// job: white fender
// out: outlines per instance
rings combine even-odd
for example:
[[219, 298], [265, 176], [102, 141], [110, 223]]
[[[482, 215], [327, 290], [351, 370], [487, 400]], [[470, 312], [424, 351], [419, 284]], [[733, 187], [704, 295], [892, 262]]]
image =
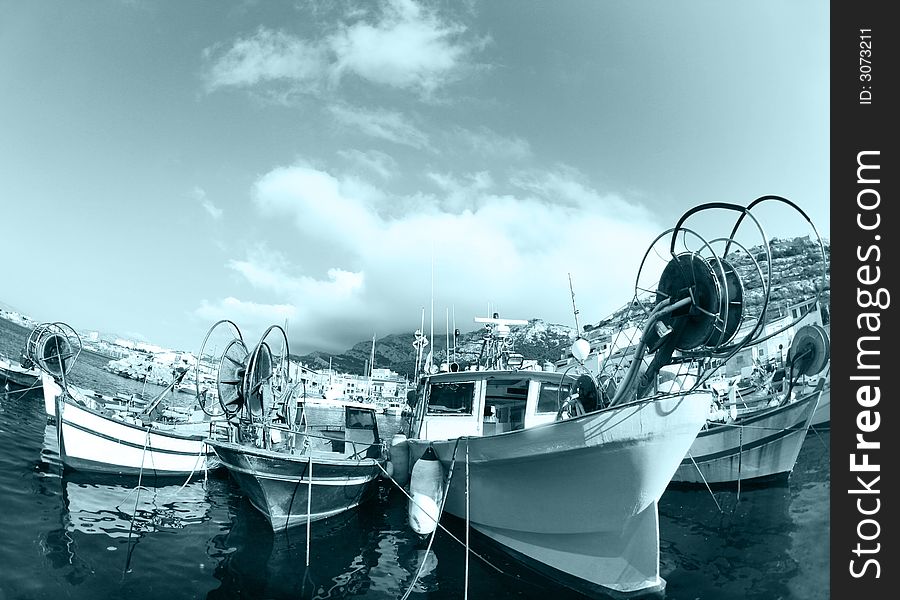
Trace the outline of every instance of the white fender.
[[410, 474], [409, 452], [406, 435], [398, 433], [391, 438], [390, 453], [390, 462], [393, 467], [393, 471], [392, 475], [394, 479], [400, 486], [404, 486], [408, 483]]
[[423, 535], [431, 534], [435, 530], [440, 514], [440, 508], [443, 497], [443, 474], [441, 465], [432, 447], [429, 447], [420, 459], [414, 464], [410, 478], [410, 492], [411, 500], [409, 504], [408, 519], [411, 528], [417, 533]]

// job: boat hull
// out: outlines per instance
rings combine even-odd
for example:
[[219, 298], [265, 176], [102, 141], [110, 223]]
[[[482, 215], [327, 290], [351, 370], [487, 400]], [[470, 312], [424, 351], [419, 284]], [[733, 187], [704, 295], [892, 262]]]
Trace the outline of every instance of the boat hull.
[[377, 486], [381, 470], [377, 459], [346, 460], [326, 457], [323, 452], [306, 455], [289, 455], [233, 443], [210, 440], [210, 444], [249, 500], [267, 519], [275, 532], [336, 515], [356, 507], [368, 498]]
[[33, 369], [26, 369], [10, 362], [5, 360], [0, 360], [0, 384], [10, 384], [22, 388], [27, 388], [36, 387], [40, 382], [40, 373]]
[[817, 391], [794, 402], [781, 406], [763, 409], [741, 417], [734, 422], [713, 424], [701, 431], [673, 477], [672, 481], [678, 483], [703, 484], [719, 484], [785, 476], [792, 471], [804, 441], [821, 392]]
[[[120, 420], [79, 404], [64, 395], [54, 398], [55, 416], [60, 458], [65, 466], [75, 470], [122, 475], [157, 476], [186, 476], [217, 468], [219, 461], [212, 449], [206, 445], [209, 424], [199, 423], [165, 429], [159, 425], [142, 426]], [[45, 381], [45, 394], [49, 384]]]
[[411, 464], [432, 444], [446, 472], [454, 468], [445, 508], [452, 515], [466, 520], [468, 487], [468, 523], [516, 557], [563, 584], [585, 593], [621, 596], [643, 595], [664, 589], [665, 583], [659, 573], [659, 545], [657, 503], [684, 454], [705, 421], [711, 398], [707, 392], [633, 403], [567, 420], [487, 437], [475, 437], [441, 441], [409, 440]]
[[816, 409], [811, 420], [810, 425], [811, 428], [822, 429], [826, 429], [830, 428], [830, 385], [826, 385], [823, 389]]

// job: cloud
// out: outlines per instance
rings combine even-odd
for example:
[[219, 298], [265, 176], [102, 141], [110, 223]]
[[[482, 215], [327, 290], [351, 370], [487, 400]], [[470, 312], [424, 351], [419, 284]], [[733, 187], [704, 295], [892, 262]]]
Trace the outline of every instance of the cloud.
[[398, 112], [385, 110], [369, 110], [345, 104], [338, 104], [329, 106], [329, 110], [338, 122], [348, 127], [356, 129], [369, 136], [418, 149], [431, 149], [428, 137], [425, 133], [410, 123], [409, 117]]
[[223, 216], [223, 210], [216, 206], [207, 196], [205, 190], [199, 187], [194, 187], [190, 193], [190, 196], [201, 205], [208, 214], [215, 220], [220, 220]]
[[521, 138], [503, 136], [492, 130], [483, 127], [475, 131], [461, 128], [457, 129], [457, 133], [465, 144], [481, 156], [492, 158], [499, 158], [520, 160], [531, 156], [531, 149], [529, 143]]
[[348, 72], [374, 83], [401, 89], [413, 89], [428, 95], [455, 78], [467, 56], [483, 45], [483, 41], [465, 42], [460, 40], [467, 30], [462, 24], [442, 19], [438, 14], [410, 0], [392, 0], [383, 4], [381, 17], [373, 23], [359, 21], [343, 28], [330, 38], [330, 45], [337, 57], [333, 72], [339, 77]]
[[485, 39], [467, 39], [467, 28], [412, 0], [387, 0], [377, 4], [373, 10], [350, 10], [320, 38], [304, 39], [291, 34], [262, 27], [248, 37], [239, 38], [224, 50], [220, 47], [207, 48], [203, 54], [208, 63], [205, 76], [208, 91], [226, 87], [250, 87], [265, 84], [286, 84], [307, 92], [317, 93], [339, 85], [342, 79], [351, 74], [374, 85], [417, 92], [424, 98], [461, 76], [465, 69], [467, 59], [488, 43]]
[[339, 151], [338, 155], [350, 162], [368, 171], [377, 175], [384, 180], [392, 179], [398, 170], [398, 164], [391, 156], [382, 152], [376, 150], [362, 151], [354, 149]]
[[[311, 44], [288, 34], [260, 27], [252, 36], [239, 39], [213, 62], [206, 74], [207, 89], [211, 91], [224, 87], [249, 87], [266, 81], [290, 81], [315, 90], [327, 69], [327, 58], [324, 48], [317, 44]], [[209, 60], [216, 51], [209, 47], [204, 53]]]
[[[572, 324], [568, 276], [572, 274], [583, 322], [597, 321], [630, 300], [638, 265], [649, 243], [664, 229], [647, 209], [591, 187], [583, 175], [562, 165], [546, 171], [522, 172], [505, 182], [488, 173], [430, 174], [436, 191], [411, 198], [396, 197], [363, 180], [303, 163], [274, 169], [257, 180], [252, 200], [264, 219], [293, 221], [297, 233], [283, 255], [263, 246], [226, 265], [253, 288], [245, 302], [232, 298], [202, 306], [199, 311], [234, 308], [243, 314], [279, 316], [290, 312], [291, 343], [297, 353], [318, 349], [342, 351], [376, 331], [379, 336], [416, 329], [422, 306], [430, 306], [433, 264], [436, 330], [441, 330], [445, 311], [453, 307], [460, 329], [473, 329], [472, 319], [483, 314], [487, 305], [511, 318], [543, 318], [552, 322]], [[406, 209], [393, 213], [384, 207], [397, 203]]]

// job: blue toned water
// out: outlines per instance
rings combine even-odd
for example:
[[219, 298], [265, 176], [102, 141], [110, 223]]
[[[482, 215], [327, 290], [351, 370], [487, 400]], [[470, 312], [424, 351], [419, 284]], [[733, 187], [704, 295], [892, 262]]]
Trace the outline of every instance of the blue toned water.
[[[426, 566], [410, 598], [457, 599], [464, 597], [466, 564], [463, 547], [441, 531], [430, 552], [406, 526], [406, 498], [385, 483], [376, 498], [356, 511], [312, 525], [308, 568], [305, 526], [275, 536], [225, 473], [189, 482], [143, 480], [139, 489], [135, 480], [89, 477], [61, 471], [45, 418], [40, 391], [0, 390], [0, 600], [126, 598], [133, 600], [196, 598], [221, 599], [256, 598], [335, 598], [396, 599], [407, 591], [423, 559]], [[791, 479], [784, 484], [717, 492], [714, 500], [706, 490], [668, 490], [660, 502], [661, 570], [668, 583], [666, 600], [820, 600], [828, 597], [829, 453], [827, 434], [810, 433]], [[468, 592], [470, 598], [536, 599], [573, 597], [488, 548], [474, 547], [492, 566], [477, 558], [470, 558]], [[72, 375], [73, 383], [105, 392], [140, 392], [142, 385], [101, 371], [106, 358], [82, 353]], [[0, 352], [16, 357], [28, 332], [0, 319]], [[387, 435], [398, 426], [397, 421], [386, 417], [379, 424]]]

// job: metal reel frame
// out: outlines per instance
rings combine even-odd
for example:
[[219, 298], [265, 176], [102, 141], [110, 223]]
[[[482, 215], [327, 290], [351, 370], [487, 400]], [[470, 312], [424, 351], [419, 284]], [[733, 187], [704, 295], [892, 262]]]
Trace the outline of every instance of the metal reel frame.
[[[52, 322], [39, 324], [31, 331], [26, 341], [23, 353], [30, 360], [41, 370], [55, 378], [60, 377], [64, 379], [66, 375], [71, 369], [83, 349], [83, 345], [80, 336], [71, 326], [62, 322]], [[50, 348], [51, 343], [56, 350]]]
[[[272, 325], [263, 334], [250, 356], [242, 385], [245, 401], [244, 419], [251, 423], [258, 422], [265, 424], [268, 419], [268, 413], [280, 402], [286, 402], [292, 398], [288, 369], [289, 361], [289, 341], [283, 328], [277, 325]], [[274, 355], [267, 340], [272, 335], [281, 335], [283, 354]], [[278, 356], [277, 364], [272, 356]], [[258, 406], [253, 405], [258, 398]], [[266, 395], [271, 399], [266, 402]]]
[[[201, 366], [206, 346], [214, 330], [221, 326], [226, 325], [230, 327], [234, 339], [239, 340], [243, 345], [243, 338], [239, 327], [233, 322], [227, 319], [222, 319], [213, 324], [207, 332], [204, 338], [199, 352], [197, 358], [197, 363], [195, 367], [195, 393], [197, 402], [205, 413], [212, 417], [220, 416], [226, 413], [225, 408], [222, 404], [221, 399], [216, 402], [210, 402], [209, 398], [205, 395], [201, 396], [200, 391], [200, 380]], [[220, 406], [222, 413], [215, 410], [216, 406]], [[222, 356], [219, 361], [219, 369], [221, 366]], [[218, 380], [216, 392], [218, 397]], [[218, 369], [217, 370], [217, 381], [218, 379]], [[226, 349], [223, 353], [227, 352], [227, 345]]]

